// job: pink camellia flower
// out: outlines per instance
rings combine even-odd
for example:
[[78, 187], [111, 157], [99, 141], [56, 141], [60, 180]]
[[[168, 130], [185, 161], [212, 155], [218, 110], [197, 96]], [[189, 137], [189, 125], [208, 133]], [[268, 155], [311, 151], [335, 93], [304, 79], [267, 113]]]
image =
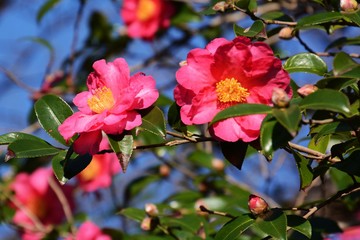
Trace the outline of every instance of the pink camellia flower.
[[[15, 178], [10, 187], [14, 192], [12, 204], [16, 210], [15, 214], [13, 218], [13, 222], [18, 225], [24, 227], [24, 231], [22, 233], [22, 239], [33, 240], [38, 239], [42, 239], [43, 233], [36, 230], [36, 219], [45, 226], [54, 225], [61, 223], [65, 217], [63, 207], [54, 191], [52, 189], [49, 184], [49, 179], [51, 178], [55, 181], [52, 170], [48, 168], [39, 168], [31, 174], [25, 173], [19, 173]], [[62, 186], [58, 185], [63, 191], [64, 196], [66, 197], [71, 208], [75, 207], [71, 196], [74, 189], [70, 186]]]
[[107, 64], [105, 60], [96, 61], [93, 65], [95, 71], [90, 74], [87, 79], [87, 84], [88, 90], [80, 93], [76, 95], [73, 101], [80, 111], [67, 118], [59, 127], [59, 131], [64, 138], [68, 140], [77, 133], [81, 134], [74, 144], [74, 151], [80, 154], [95, 154], [100, 151], [100, 143], [103, 138], [102, 132], [115, 135], [123, 133], [124, 130], [130, 130], [142, 124], [141, 116], [137, 110], [148, 108], [157, 100], [159, 94], [156, 88], [154, 79], [150, 76], [146, 76], [142, 73], [138, 73], [130, 77], [129, 67], [123, 58], [118, 58]]
[[248, 206], [250, 211], [255, 215], [260, 215], [266, 213], [269, 209], [269, 207], [266, 201], [262, 198], [258, 196], [251, 194], [249, 197], [248, 202]]
[[[231, 41], [221, 38], [215, 39], [207, 45], [205, 49], [194, 49], [189, 52], [186, 63], [177, 71], [176, 76], [178, 84], [174, 91], [174, 97], [176, 102], [181, 108], [181, 119], [186, 125], [197, 124], [202, 124], [210, 122], [217, 113], [226, 108], [237, 104], [248, 103], [255, 103], [272, 105], [272, 93], [274, 88], [282, 88], [291, 98], [290, 78], [288, 74], [282, 67], [281, 61], [275, 57], [269, 46], [262, 42], [251, 43], [250, 39], [243, 37], [238, 37]], [[240, 140], [247, 142], [257, 139], [259, 135], [261, 123], [265, 116], [258, 114], [226, 119], [212, 125], [209, 129], [212, 136], [220, 140], [232, 142]]]
[[170, 23], [170, 18], [174, 13], [174, 7], [168, 1], [164, 0], [124, 0], [123, 5], [121, 11], [121, 15], [127, 28], [127, 32], [130, 37], [135, 38], [140, 38], [147, 39], [151, 40], [160, 29], [169, 27]]
[[121, 168], [117, 157], [115, 153], [107, 153], [101, 154], [93, 155], [92, 160], [88, 166], [76, 176], [79, 182], [79, 186], [83, 191], [88, 192], [94, 191], [100, 188], [106, 188], [110, 186], [112, 182], [112, 177], [120, 172]]
[[75, 238], [71, 237], [66, 238], [66, 240], [111, 240], [111, 238], [110, 236], [103, 233], [99, 227], [90, 221], [86, 221], [81, 225], [76, 234], [76, 236]]

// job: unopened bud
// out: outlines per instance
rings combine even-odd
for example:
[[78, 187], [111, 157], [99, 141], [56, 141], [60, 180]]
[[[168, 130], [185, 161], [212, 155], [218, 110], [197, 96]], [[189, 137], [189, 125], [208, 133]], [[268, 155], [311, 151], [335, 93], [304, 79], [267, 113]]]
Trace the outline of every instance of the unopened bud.
[[272, 94], [272, 101], [275, 106], [281, 108], [288, 107], [290, 102], [290, 99], [288, 95], [285, 91], [284, 89], [278, 88], [274, 88]]
[[357, 10], [358, 4], [356, 0], [340, 0], [340, 6], [343, 11], [347, 12], [351, 12]]
[[163, 177], [168, 177], [170, 174], [171, 170], [169, 166], [165, 165], [161, 165], [159, 168], [159, 174]]
[[145, 231], [151, 231], [155, 229], [159, 222], [159, 219], [158, 218], [146, 217], [142, 220], [141, 225], [141, 229]]
[[179, 62], [179, 66], [182, 67], [187, 65], [187, 61], [186, 60], [182, 60], [184, 61]]
[[6, 162], [16, 157], [15, 153], [11, 150], [9, 148], [7, 152], [8, 153], [6, 153], [4, 161]]
[[222, 172], [224, 170], [225, 166], [225, 165], [224, 161], [221, 160], [217, 158], [213, 158], [211, 163], [213, 168], [217, 171]]
[[309, 84], [305, 84], [305, 85], [298, 89], [297, 92], [300, 96], [305, 97], [314, 92], [318, 90], [318, 87], [314, 86], [316, 85]]
[[158, 210], [157, 206], [151, 203], [147, 203], [146, 205], [145, 203], [145, 211], [148, 216], [153, 217], [157, 216], [159, 212], [158, 211]]
[[279, 33], [279, 38], [286, 40], [290, 39], [294, 37], [294, 28], [289, 27], [285, 27], [281, 29]]
[[214, 5], [212, 9], [215, 11], [224, 12], [225, 12], [225, 11], [229, 6], [229, 4], [224, 1], [219, 1], [221, 2], [218, 2]]
[[249, 210], [250, 210], [252, 214], [257, 215], [261, 215], [269, 211], [269, 207], [265, 200], [262, 198], [258, 196], [251, 194], [249, 197], [248, 204]]

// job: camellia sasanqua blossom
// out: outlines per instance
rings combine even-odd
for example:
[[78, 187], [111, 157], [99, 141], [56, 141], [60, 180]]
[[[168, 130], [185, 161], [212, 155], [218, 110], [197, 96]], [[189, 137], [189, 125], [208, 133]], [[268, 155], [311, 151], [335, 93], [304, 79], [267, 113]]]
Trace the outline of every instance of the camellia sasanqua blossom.
[[15, 209], [15, 214], [13, 218], [14, 224], [23, 227], [21, 234], [22, 239], [29, 240], [43, 239], [45, 233], [38, 229], [37, 221], [46, 227], [51, 227], [51, 225], [56, 225], [61, 223], [65, 219], [65, 214], [61, 203], [56, 194], [49, 184], [49, 179], [52, 179], [54, 184], [56, 184], [66, 198], [70, 208], [74, 208], [73, 195], [73, 188], [69, 185], [60, 186], [54, 177], [52, 169], [48, 168], [39, 168], [31, 174], [27, 173], [19, 173], [12, 182], [10, 186], [14, 193], [11, 204]]
[[79, 187], [85, 192], [90, 192], [95, 191], [101, 188], [106, 188], [111, 185], [113, 176], [120, 172], [121, 168], [117, 157], [115, 153], [106, 153], [104, 154], [99, 154], [93, 155], [92, 159], [90, 163], [84, 170], [79, 173], [76, 177], [79, 183]]
[[79, 110], [63, 122], [59, 127], [60, 133], [66, 141], [76, 134], [80, 134], [79, 138], [74, 142], [74, 149], [76, 153], [83, 154], [89, 153], [93, 155], [104, 149], [100, 149], [100, 144], [104, 137], [103, 133], [115, 135], [121, 134], [126, 130], [130, 130], [142, 124], [141, 116], [138, 110], [145, 109], [151, 106], [157, 99], [159, 95], [158, 91], [155, 86], [155, 80], [150, 76], [140, 73], [130, 76], [130, 72], [127, 62], [122, 58], [118, 58], [108, 63], [104, 60], [98, 60], [93, 64], [94, 72], [90, 73], [87, 79], [87, 84], [88, 90], [80, 93], [76, 95], [73, 101]]
[[87, 221], [83, 223], [82, 224], [76, 233], [76, 236], [74, 237], [69, 237], [65, 239], [67, 240], [111, 240], [112, 238], [108, 235], [102, 232], [100, 228], [97, 225], [90, 221]]
[[[282, 64], [280, 60], [274, 56], [273, 52], [268, 45], [262, 42], [256, 42], [252, 43], [249, 38], [241, 37], [237, 37], [231, 41], [221, 38], [215, 39], [208, 44], [205, 49], [196, 48], [189, 52], [186, 61], [176, 73], [176, 77], [178, 84], [174, 91], [174, 97], [176, 102], [181, 108], [180, 113], [181, 119], [186, 125], [199, 124], [204, 124], [210, 122], [217, 113], [224, 109], [237, 104], [248, 103], [252, 103], [272, 105], [271, 99], [274, 88], [282, 88], [291, 98], [290, 78], [287, 72], [282, 68]], [[259, 137], [261, 123], [265, 116], [262, 114], [251, 115], [226, 119], [218, 122], [209, 127], [210, 134], [217, 139], [225, 141], [234, 142], [241, 140], [245, 142], [251, 142]]]
[[173, 6], [169, 1], [165, 0], [124, 0], [123, 5], [121, 9], [121, 15], [125, 24], [127, 28], [127, 34], [132, 38], [140, 38], [149, 40], [153, 39], [156, 34], [160, 29], [164, 29], [170, 27], [170, 19], [173, 14], [175, 10]]

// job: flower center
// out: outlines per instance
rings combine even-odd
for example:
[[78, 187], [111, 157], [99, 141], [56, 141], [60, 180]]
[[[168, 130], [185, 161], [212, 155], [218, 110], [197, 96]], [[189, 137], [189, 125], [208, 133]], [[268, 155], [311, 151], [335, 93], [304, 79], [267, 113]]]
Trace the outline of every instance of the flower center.
[[103, 111], [111, 109], [115, 103], [115, 101], [112, 93], [110, 89], [105, 86], [104, 87], [96, 89], [95, 92], [92, 97], [87, 100], [88, 105], [91, 110], [96, 113], [102, 113]]
[[145, 21], [149, 19], [153, 16], [153, 12], [155, 11], [156, 6], [153, 0], [139, 0], [138, 4], [137, 13], [136, 11], [137, 18], [141, 21]]
[[29, 211], [33, 214], [40, 219], [41, 219], [46, 216], [47, 210], [47, 206], [46, 201], [42, 201], [44, 200], [39, 196], [40, 197], [34, 197], [31, 199], [29, 201], [26, 206]]
[[248, 89], [242, 87], [240, 83], [234, 78], [227, 78], [224, 80], [222, 80], [217, 83], [216, 84], [216, 91], [219, 103], [231, 104], [242, 103], [246, 101], [246, 99], [249, 95]]
[[81, 178], [81, 180], [85, 182], [90, 181], [96, 178], [96, 177], [100, 171], [101, 167], [101, 162], [99, 158], [95, 156], [93, 156], [93, 158], [89, 165], [82, 171], [79, 174], [79, 178]]

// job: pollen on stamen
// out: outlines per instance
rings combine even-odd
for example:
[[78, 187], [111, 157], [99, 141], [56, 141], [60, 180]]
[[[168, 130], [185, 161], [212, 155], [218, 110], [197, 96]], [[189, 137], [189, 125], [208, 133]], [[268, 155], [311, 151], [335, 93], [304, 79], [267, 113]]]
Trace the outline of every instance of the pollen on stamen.
[[242, 87], [240, 83], [234, 78], [227, 78], [223, 80], [222, 80], [217, 83], [216, 84], [216, 90], [218, 101], [223, 104], [228, 104], [232, 105], [234, 104], [246, 102], [246, 98], [250, 95], [248, 89]]
[[96, 89], [94, 92], [93, 96], [90, 98], [89, 98], [87, 102], [89, 107], [93, 112], [98, 113], [102, 113], [103, 111], [111, 109], [115, 103], [115, 101], [112, 93], [110, 89], [105, 86], [104, 87]]

